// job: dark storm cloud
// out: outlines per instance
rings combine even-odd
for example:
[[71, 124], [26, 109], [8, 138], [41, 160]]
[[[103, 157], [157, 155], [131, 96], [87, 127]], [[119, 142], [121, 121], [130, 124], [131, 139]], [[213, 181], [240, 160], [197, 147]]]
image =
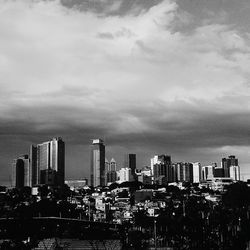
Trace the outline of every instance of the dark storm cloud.
[[[34, 134], [39, 138], [51, 137], [55, 134], [59, 134], [66, 137], [69, 142], [73, 144], [82, 144], [87, 145], [92, 137], [98, 136], [106, 136], [111, 144], [118, 145], [125, 141], [132, 145], [142, 145], [147, 141], [160, 146], [165, 144], [172, 148], [189, 147], [219, 147], [229, 145], [248, 145], [249, 141], [248, 136], [250, 132], [249, 124], [250, 120], [249, 111], [240, 111], [236, 110], [228, 111], [219, 111], [215, 109], [215, 105], [195, 101], [191, 104], [182, 101], [165, 103], [159, 101], [150, 106], [131, 103], [121, 111], [119, 107], [112, 108], [103, 103], [103, 107], [96, 109], [96, 107], [70, 107], [64, 104], [47, 106], [46, 104], [27, 107], [23, 106], [13, 107], [10, 111], [7, 119], [2, 118], [0, 125], [1, 136], [9, 135], [26, 137], [29, 141], [34, 139]], [[137, 120], [139, 125], [133, 128], [134, 124], [126, 123], [126, 117], [130, 117]], [[219, 102], [227, 103], [227, 96]], [[132, 138], [127, 141], [126, 138]]]
[[250, 19], [249, 13], [250, 7], [250, 2], [247, 0], [237, 0], [239, 1], [231, 0], [196, 0], [176, 0], [179, 7], [178, 13], [179, 13], [182, 20], [187, 18], [188, 20], [184, 26], [175, 27], [179, 30], [186, 31], [192, 30], [196, 27], [206, 24], [216, 23], [225, 24], [237, 25], [240, 30], [249, 32], [249, 25]]
[[148, 10], [148, 9], [157, 4], [158, 4], [164, 0], [61, 0], [62, 5], [69, 8], [73, 8], [82, 11], [90, 11], [95, 12], [101, 15], [114, 15], [123, 16], [129, 14], [136, 15]]
[[[65, 140], [67, 149], [66, 158], [67, 165], [71, 167], [69, 172], [69, 176], [74, 176], [81, 169], [87, 176], [89, 163], [89, 146], [91, 143], [91, 139], [98, 137], [104, 138], [110, 148], [111, 154], [117, 158], [123, 158], [123, 155], [116, 155], [122, 152], [130, 151], [140, 153], [146, 156], [153, 152], [168, 153], [180, 157], [180, 152], [198, 152], [203, 148], [207, 151], [226, 146], [245, 146], [249, 145], [250, 123], [250, 118], [249, 111], [239, 112], [217, 112], [214, 105], [195, 101], [191, 104], [182, 101], [173, 103], [158, 102], [150, 104], [151, 109], [146, 105], [135, 103], [127, 104], [127, 109], [123, 109], [121, 113], [118, 107], [97, 109], [93, 106], [92, 108], [77, 107], [71, 107], [63, 104], [46, 106], [45, 104], [27, 107], [20, 105], [9, 110], [9, 118], [1, 118], [0, 125], [1, 150], [3, 154], [6, 151], [11, 158], [0, 158], [2, 168], [6, 168], [7, 164], [11, 164], [12, 159], [22, 154], [28, 153], [30, 144], [46, 141], [55, 136], [61, 136]], [[124, 117], [132, 117], [137, 119], [141, 127], [133, 127], [135, 124], [126, 124]], [[69, 95], [74, 95], [74, 89], [68, 91]], [[80, 166], [81, 163], [85, 166], [83, 170]], [[227, 102], [226, 98], [220, 101]], [[5, 143], [10, 146], [5, 148]], [[129, 129], [123, 129], [124, 126]]]
[[186, 106], [178, 106], [176, 102], [177, 107], [168, 108], [170, 107], [162, 105], [154, 110], [131, 110], [132, 113], [140, 119], [142, 124], [147, 124], [148, 130], [141, 133], [124, 134], [114, 139], [114, 143], [120, 144], [123, 141], [125, 137], [134, 139], [130, 142], [143, 144], [147, 141], [160, 146], [166, 145], [174, 149], [180, 148], [219, 147], [231, 145], [249, 145], [249, 140], [248, 136], [250, 132], [250, 122], [249, 111], [239, 112], [216, 112], [213, 105], [204, 105], [204, 107], [196, 105], [195, 106], [183, 103]]

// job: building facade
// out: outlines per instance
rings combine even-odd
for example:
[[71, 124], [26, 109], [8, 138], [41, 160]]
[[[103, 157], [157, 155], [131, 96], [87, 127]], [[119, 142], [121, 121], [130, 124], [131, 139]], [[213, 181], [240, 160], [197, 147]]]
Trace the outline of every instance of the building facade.
[[131, 169], [131, 175], [133, 176], [134, 180], [138, 180], [135, 178], [137, 178], [136, 171], [136, 154], [125, 154], [124, 161], [124, 168], [128, 168]]
[[193, 182], [193, 165], [192, 163], [180, 162], [173, 165], [174, 169], [175, 176], [174, 181], [181, 182]]
[[105, 186], [105, 146], [103, 140], [99, 139], [95, 139], [92, 141], [91, 152], [91, 157], [90, 176], [90, 184], [95, 187], [98, 186]]
[[222, 158], [221, 166], [223, 169], [224, 173], [224, 177], [230, 177], [230, 167], [233, 166], [238, 166], [238, 160], [234, 155], [230, 155], [230, 156], [227, 157], [229, 158]]
[[201, 181], [202, 177], [202, 171], [201, 164], [198, 162], [194, 162], [196, 163], [192, 163], [193, 167], [193, 183], [199, 183]]
[[173, 174], [171, 160], [171, 156], [165, 155], [155, 155], [151, 160], [151, 167], [153, 178], [154, 183], [160, 183], [162, 178], [166, 179], [163, 181], [168, 182], [172, 182], [173, 180]]
[[11, 185], [12, 187], [21, 188], [25, 186], [29, 186], [30, 187], [32, 186], [31, 173], [30, 163], [28, 155], [23, 155], [14, 160], [14, 161], [12, 165], [12, 172]]
[[235, 181], [240, 181], [240, 167], [238, 166], [232, 166], [234, 165], [230, 166], [229, 173], [230, 171], [230, 178], [231, 178]]
[[133, 181], [134, 179], [134, 177], [133, 177], [131, 168], [121, 168], [118, 172], [118, 179], [119, 183]]
[[202, 180], [204, 180], [213, 179], [214, 177], [214, 172], [215, 168], [214, 165], [209, 165], [207, 166], [202, 166]]
[[61, 186], [64, 184], [65, 176], [65, 144], [61, 137], [53, 138], [52, 140], [35, 145], [32, 145], [30, 149], [30, 158], [32, 182], [32, 186], [44, 184], [48, 185]]

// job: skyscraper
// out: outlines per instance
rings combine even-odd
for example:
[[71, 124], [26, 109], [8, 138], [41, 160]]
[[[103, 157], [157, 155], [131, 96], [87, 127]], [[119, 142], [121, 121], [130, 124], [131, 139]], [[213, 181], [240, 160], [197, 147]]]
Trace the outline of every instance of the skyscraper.
[[131, 174], [133, 177], [135, 181], [137, 178], [137, 176], [135, 172], [136, 172], [136, 154], [125, 154], [124, 161], [124, 168], [128, 168], [131, 169]]
[[90, 181], [91, 185], [95, 187], [98, 186], [104, 186], [105, 184], [105, 146], [103, 140], [99, 139], [95, 139], [92, 141], [91, 152], [91, 160], [90, 173], [91, 173], [90, 177]]
[[180, 182], [193, 182], [193, 175], [194, 177], [193, 170], [193, 164], [191, 163], [180, 162], [172, 165], [174, 169], [173, 169], [175, 176], [175, 181]]
[[236, 159], [234, 155], [231, 155], [227, 158], [222, 158], [221, 167], [223, 168], [224, 172], [224, 177], [231, 177], [230, 174], [230, 167], [233, 166], [238, 166], [238, 161], [237, 157]]
[[31, 181], [32, 186], [38, 185], [39, 183], [39, 173], [37, 165], [37, 146], [31, 145], [30, 148], [30, 160], [31, 176]]
[[193, 162], [193, 182], [195, 183], [199, 183], [201, 181], [202, 177], [202, 171], [201, 164], [199, 162], [195, 162], [194, 164]]
[[151, 161], [151, 167], [155, 183], [159, 182], [159, 179], [165, 177], [166, 181], [168, 182], [172, 182], [173, 180], [173, 174], [171, 161], [171, 157], [167, 155], [157, 155], [152, 158]]
[[110, 162], [106, 159], [105, 160], [105, 176], [106, 180], [105, 184], [107, 185], [116, 181], [117, 179], [117, 174], [116, 170], [117, 166], [116, 162], [114, 158], [112, 158]]
[[231, 178], [235, 181], [239, 181], [240, 179], [240, 170], [239, 166], [235, 166], [234, 165], [230, 166], [230, 178]]
[[114, 158], [112, 158], [110, 162], [110, 169], [108, 170], [112, 171], [116, 171], [117, 165], [117, 164]]
[[65, 174], [65, 144], [60, 136], [59, 138], [53, 138], [52, 140], [36, 145], [37, 146], [32, 145], [30, 149], [30, 158], [32, 173], [32, 185], [46, 184], [49, 185], [58, 185], [60, 186], [64, 184]]
[[202, 166], [202, 180], [206, 180], [214, 178], [214, 172], [215, 166], [213, 165], [210, 165], [206, 166]]
[[31, 172], [28, 155], [23, 155], [14, 160], [13, 164], [12, 165], [12, 187], [21, 188], [25, 186], [30, 186], [31, 188]]

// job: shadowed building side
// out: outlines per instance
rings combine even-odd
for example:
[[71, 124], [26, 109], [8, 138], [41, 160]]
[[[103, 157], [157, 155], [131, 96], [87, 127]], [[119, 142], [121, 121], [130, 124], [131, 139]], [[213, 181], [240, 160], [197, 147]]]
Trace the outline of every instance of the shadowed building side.
[[31, 186], [31, 173], [28, 155], [23, 155], [14, 160], [13, 164], [12, 165], [12, 187], [21, 188], [25, 186]]
[[138, 180], [137, 179], [136, 170], [136, 154], [125, 154], [124, 161], [124, 168], [132, 169], [131, 170], [131, 174], [133, 177], [134, 181]]

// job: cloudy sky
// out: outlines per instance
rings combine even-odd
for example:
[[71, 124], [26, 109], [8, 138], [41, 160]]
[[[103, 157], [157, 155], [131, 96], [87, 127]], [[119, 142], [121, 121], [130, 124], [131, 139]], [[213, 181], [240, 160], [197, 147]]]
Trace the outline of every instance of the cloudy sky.
[[221, 158], [233, 154], [237, 156], [245, 179], [250, 177], [250, 29], [250, 0], [60, 0], [27, 0], [23, 1], [7, 0], [0, 0], [0, 180], [3, 184], [9, 181], [11, 165], [14, 158], [22, 154], [28, 153], [30, 144], [46, 141], [55, 136], [61, 136], [66, 144], [66, 178], [88, 177], [89, 173], [90, 144], [92, 138], [104, 138], [108, 159], [114, 157], [121, 168], [124, 153], [132, 152], [137, 154], [138, 167], [148, 165], [153, 154], [170, 154], [173, 161], [200, 161], [204, 166], [213, 162], [220, 163]]

